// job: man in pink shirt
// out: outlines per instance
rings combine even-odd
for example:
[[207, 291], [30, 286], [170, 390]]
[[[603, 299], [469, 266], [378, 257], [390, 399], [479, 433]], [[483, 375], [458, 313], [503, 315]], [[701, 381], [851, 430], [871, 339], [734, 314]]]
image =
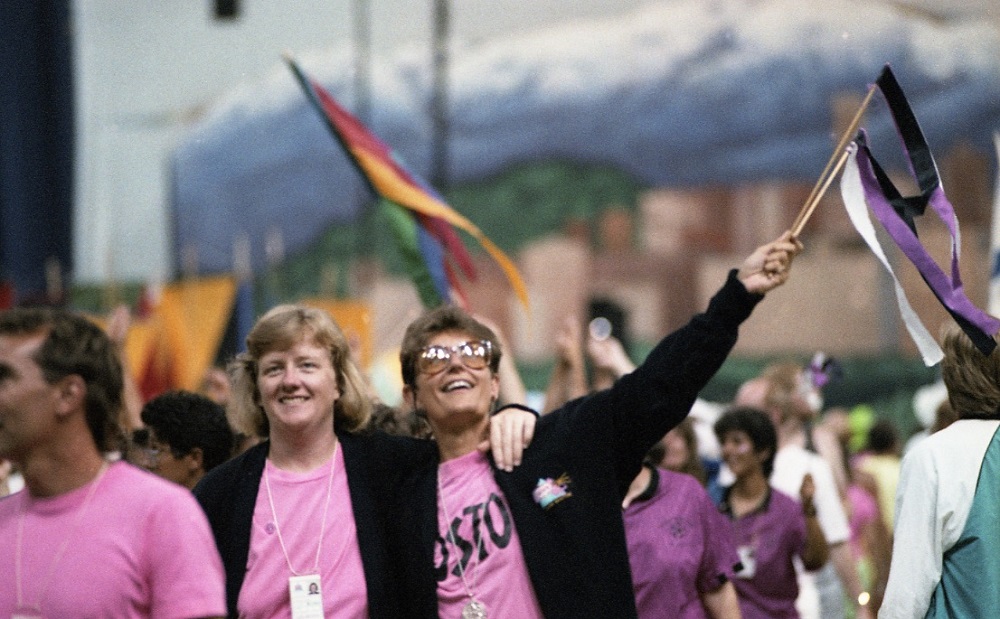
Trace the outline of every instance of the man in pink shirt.
[[206, 519], [189, 491], [122, 462], [110, 462], [104, 456], [120, 433], [116, 420], [122, 405], [122, 368], [114, 345], [98, 327], [81, 317], [63, 311], [44, 309], [15, 309], [0, 313], [0, 456], [20, 465], [26, 489], [0, 501], [0, 617], [110, 617], [184, 619], [225, 615], [224, 581], [221, 564]]

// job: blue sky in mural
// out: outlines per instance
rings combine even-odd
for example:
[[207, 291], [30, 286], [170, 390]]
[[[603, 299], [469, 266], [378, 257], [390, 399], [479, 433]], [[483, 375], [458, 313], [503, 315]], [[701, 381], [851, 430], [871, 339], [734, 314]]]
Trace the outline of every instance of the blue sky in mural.
[[[619, 167], [649, 186], [690, 186], [774, 179], [814, 180], [831, 153], [832, 96], [852, 92], [860, 98], [886, 62], [892, 65], [934, 150], [940, 153], [959, 140], [969, 140], [986, 154], [992, 153], [991, 134], [1000, 127], [1000, 28], [982, 21], [946, 22], [886, 5], [869, 5], [843, 0], [807, 4], [795, 0], [681, 0], [644, 7], [614, 18], [574, 22], [499, 40], [453, 45], [450, 100], [450, 182], [486, 179], [519, 164], [554, 158]], [[233, 235], [244, 233], [259, 240], [279, 228], [289, 252], [313, 240], [328, 223], [352, 219], [366, 200], [361, 182], [278, 57], [270, 78], [246, 85], [212, 107], [181, 143], [174, 159], [176, 246], [196, 246], [205, 271], [229, 270]], [[431, 152], [429, 55], [425, 48], [406, 48], [373, 59], [369, 126], [419, 173], [427, 174]], [[329, 50], [294, 50], [304, 69], [324, 84], [348, 108], [355, 108], [351, 49], [346, 45]], [[866, 123], [877, 155], [891, 161], [896, 142], [883, 103], [876, 98]], [[254, 252], [255, 266], [263, 264], [263, 250]]]

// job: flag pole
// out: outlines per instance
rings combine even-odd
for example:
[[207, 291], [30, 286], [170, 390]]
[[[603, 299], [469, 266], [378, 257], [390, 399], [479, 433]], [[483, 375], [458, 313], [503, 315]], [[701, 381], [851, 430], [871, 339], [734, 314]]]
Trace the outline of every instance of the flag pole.
[[844, 150], [831, 171], [825, 179], [821, 178], [822, 184], [818, 189], [818, 193], [814, 187], [814, 200], [806, 202], [791, 230], [791, 234], [793, 238], [798, 237], [820, 202], [825, 193], [845, 164], [850, 154], [850, 150]]
[[828, 188], [845, 163], [848, 155], [846, 149], [857, 130], [864, 113], [870, 103], [877, 88], [877, 84], [872, 84], [847, 128], [844, 132], [826, 165], [791, 227], [793, 237], [797, 237], [801, 232]]

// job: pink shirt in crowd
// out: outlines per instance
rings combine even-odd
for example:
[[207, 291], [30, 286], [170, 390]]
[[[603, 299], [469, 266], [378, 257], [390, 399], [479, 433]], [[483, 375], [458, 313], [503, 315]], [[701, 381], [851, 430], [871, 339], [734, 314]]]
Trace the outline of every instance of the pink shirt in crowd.
[[[293, 473], [276, 468], [267, 459], [254, 511], [246, 576], [237, 603], [240, 618], [291, 618], [289, 579], [292, 575], [277, 535], [279, 528], [292, 568], [300, 574], [313, 573], [324, 513], [327, 509], [319, 565], [325, 618], [367, 618], [367, 591], [342, 452], [340, 448], [327, 464], [307, 473]], [[269, 481], [277, 523], [273, 515], [265, 478]], [[331, 462], [334, 467], [331, 492], [330, 485]]]
[[659, 480], [653, 495], [645, 500], [635, 499], [623, 513], [639, 618], [644, 619], [704, 619], [708, 617], [700, 597], [702, 593], [714, 591], [733, 577], [733, 569], [739, 560], [731, 534], [729, 522], [718, 510], [698, 481], [689, 475], [658, 469]]
[[[40, 615], [47, 617], [99, 617], [176, 619], [226, 615], [223, 569], [205, 516], [188, 490], [122, 462], [115, 462], [96, 481], [68, 493], [50, 498], [31, 498], [26, 490], [0, 500], [0, 599], [0, 618], [13, 616], [17, 602], [16, 571], [20, 571], [22, 607], [40, 606]], [[22, 539], [20, 553], [16, 549], [18, 536]]]
[[[483, 453], [475, 451], [464, 456], [442, 463], [438, 472], [439, 481], [438, 508], [439, 536], [435, 546], [435, 567], [438, 577], [439, 616], [444, 617], [462, 617], [462, 610], [469, 601], [468, 589], [485, 606], [490, 619], [541, 619], [542, 615], [526, 567], [519, 538], [503, 493], [496, 483], [489, 462]], [[454, 542], [450, 541], [449, 528], [455, 533]]]

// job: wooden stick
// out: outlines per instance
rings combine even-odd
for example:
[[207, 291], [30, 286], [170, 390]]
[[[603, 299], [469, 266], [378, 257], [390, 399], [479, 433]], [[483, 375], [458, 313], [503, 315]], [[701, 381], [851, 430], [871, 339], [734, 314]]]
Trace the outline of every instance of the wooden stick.
[[[848, 126], [842, 135], [836, 147], [800, 211], [792, 224], [793, 237], [798, 236], [813, 211], [832, 181], [831, 177], [835, 176], [846, 162], [846, 153], [845, 149], [852, 140], [866, 109], [870, 103], [877, 88], [875, 83], [869, 89], [865, 97]], [[831, 172], [832, 167], [836, 168]]]
[[811, 203], [807, 203], [792, 229], [792, 238], [798, 237], [804, 227], [812, 215], [827, 190], [845, 164], [850, 154], [850, 150], [844, 150], [841, 156], [837, 161], [832, 171], [826, 178], [814, 199]]

